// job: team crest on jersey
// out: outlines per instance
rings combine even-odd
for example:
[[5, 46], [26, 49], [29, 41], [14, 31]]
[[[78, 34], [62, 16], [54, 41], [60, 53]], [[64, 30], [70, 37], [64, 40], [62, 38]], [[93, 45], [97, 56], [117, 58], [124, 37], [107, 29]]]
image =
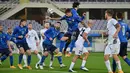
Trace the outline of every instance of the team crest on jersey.
[[75, 21], [73, 20], [75, 19], [73, 19], [69, 21], [70, 24]]

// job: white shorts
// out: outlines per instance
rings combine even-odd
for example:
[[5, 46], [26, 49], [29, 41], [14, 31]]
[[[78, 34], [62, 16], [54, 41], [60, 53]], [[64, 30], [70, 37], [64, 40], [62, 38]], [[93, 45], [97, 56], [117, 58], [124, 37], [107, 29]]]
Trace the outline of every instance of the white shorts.
[[120, 43], [116, 43], [118, 44], [108, 44], [105, 49], [104, 55], [110, 55], [115, 54], [119, 54], [120, 48]]
[[87, 49], [86, 47], [85, 49], [83, 45], [76, 45], [75, 43], [76, 48], [75, 51], [75, 55], [81, 55], [89, 51]]
[[37, 48], [36, 44], [28, 44], [29, 47], [31, 51], [33, 51], [37, 50]]

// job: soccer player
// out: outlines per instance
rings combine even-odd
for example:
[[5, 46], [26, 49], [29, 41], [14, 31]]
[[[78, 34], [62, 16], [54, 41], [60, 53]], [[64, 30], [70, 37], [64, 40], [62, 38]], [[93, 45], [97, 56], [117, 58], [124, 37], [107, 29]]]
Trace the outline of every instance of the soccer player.
[[12, 37], [12, 28], [10, 27], [8, 27], [7, 33], [7, 37], [8, 36], [10, 41], [9, 42], [11, 46], [10, 55], [9, 53], [10, 59], [10, 68], [17, 68], [14, 66], [13, 65], [14, 58], [13, 55], [12, 51], [13, 53], [13, 49], [16, 49], [16, 45], [14, 44], [15, 40], [16, 39]]
[[61, 20], [66, 20], [66, 21], [68, 24], [68, 29], [66, 34], [65, 32], [64, 38], [63, 36], [61, 40], [64, 41], [71, 42], [71, 51], [74, 46], [76, 40], [79, 34], [79, 30], [78, 25], [80, 23], [84, 24], [83, 19], [84, 21], [85, 15], [84, 13], [82, 17], [80, 17], [75, 15], [75, 16], [72, 14], [71, 9], [67, 9], [65, 12], [66, 15], [61, 18]]
[[75, 44], [76, 48], [75, 53], [75, 55], [73, 59], [69, 68], [69, 72], [77, 72], [73, 70], [73, 68], [75, 64], [76, 61], [80, 56], [81, 55], [83, 54], [84, 55], [81, 67], [81, 70], [88, 71], [88, 70], [85, 66], [87, 58], [88, 58], [89, 54], [88, 50], [85, 48], [84, 49], [84, 44], [85, 40], [88, 44], [89, 46], [90, 44], [90, 43], [87, 37], [88, 37], [88, 35], [91, 30], [91, 25], [92, 27], [91, 21], [89, 21], [87, 27], [88, 28], [82, 27], [80, 29], [80, 35], [79, 33], [78, 38]]
[[50, 23], [46, 23], [43, 25], [43, 29], [40, 30], [41, 39], [40, 43], [40, 47], [42, 51], [43, 54], [43, 48], [42, 44], [45, 38], [45, 37], [44, 33], [49, 29], [50, 25]]
[[[43, 29], [40, 30], [41, 39], [40, 44], [40, 48], [42, 55], [43, 53], [43, 48], [42, 44], [45, 38], [44, 33], [49, 29], [50, 25], [50, 23], [46, 23], [43, 25]], [[53, 61], [51, 60], [53, 60], [51, 56], [51, 58], [50, 65]], [[45, 66], [45, 63], [43, 63], [43, 66]]]
[[[44, 51], [43, 46], [42, 44], [44, 40], [46, 38], [44, 34], [49, 28], [50, 27], [50, 23], [45, 23], [44, 27], [45, 28], [40, 31], [41, 36], [41, 40], [40, 44], [42, 51], [42, 55], [43, 53], [43, 49]], [[51, 54], [50, 62], [50, 66], [49, 64], [50, 69], [54, 69], [52, 66], [54, 58], [54, 54], [53, 53], [49, 53]], [[45, 66], [45, 63], [43, 63], [43, 66]]]
[[[40, 63], [41, 57], [41, 56], [38, 52], [37, 46], [39, 45], [39, 38], [37, 32], [32, 28], [32, 24], [30, 22], [28, 25], [28, 35], [26, 39], [27, 41], [27, 43], [32, 52], [34, 52], [34, 54], [36, 54], [38, 59], [40, 60], [36, 63], [35, 68], [38, 69], [38, 64]], [[26, 57], [26, 56], [25, 55], [25, 57]], [[25, 60], [26, 60], [26, 59], [25, 58]]]
[[[75, 44], [75, 40], [71, 40], [73, 41], [66, 41], [64, 52], [65, 54], [66, 52], [66, 50], [70, 43], [70, 50], [68, 54], [66, 54], [66, 57], [70, 57], [73, 49], [75, 45], [74, 42]], [[77, 12], [78, 9], [80, 4], [79, 2], [74, 2], [72, 6], [71, 12], [74, 17], [78, 17], [79, 15]], [[63, 49], [63, 47], [62, 47], [64, 44], [65, 43], [61, 41], [61, 45], [60, 49]]]
[[106, 10], [105, 13], [105, 17], [107, 21], [108, 36], [108, 41], [107, 45], [105, 49], [104, 56], [105, 64], [108, 70], [108, 73], [113, 73], [110, 65], [109, 56], [112, 54], [113, 59], [115, 60], [118, 67], [118, 73], [123, 73], [120, 61], [117, 55], [119, 54], [120, 48], [120, 41], [118, 35], [119, 32], [121, 27], [119, 23], [113, 18], [112, 17], [114, 13], [113, 10]]
[[[78, 15], [74, 15], [72, 14], [71, 9], [66, 9], [65, 14], [62, 18], [60, 18], [60, 20], [66, 20], [67, 23], [68, 23], [68, 30], [67, 30], [67, 33], [64, 34], [64, 37], [62, 37], [61, 41], [65, 41], [68, 42], [66, 43], [67, 44], [69, 45], [70, 42], [71, 42], [71, 48], [73, 48], [76, 40], [79, 34], [79, 29], [78, 29], [78, 25], [79, 23], [84, 24], [83, 20], [84, 20], [86, 15], [84, 12], [82, 17], [78, 16]], [[64, 42], [62, 42], [60, 43], [61, 46], [60, 47], [61, 50], [63, 48]], [[51, 19], [59, 20], [59, 18], [51, 18]], [[73, 46], [73, 47], [72, 47]]]
[[28, 29], [26, 25], [26, 20], [24, 19], [23, 18], [20, 22], [20, 24], [14, 28], [13, 35], [16, 39], [16, 44], [19, 50], [20, 55], [19, 56], [19, 64], [18, 65], [19, 69], [23, 69], [23, 68], [21, 64], [23, 57], [23, 56], [27, 51], [28, 56], [27, 61], [28, 66], [27, 67], [28, 69], [32, 69], [30, 65], [31, 61], [31, 52], [26, 40], [27, 36], [28, 38], [27, 32], [28, 34]]
[[[0, 25], [0, 40], [1, 38], [0, 45], [0, 51], [1, 55], [0, 60], [0, 64], [2, 64], [2, 62], [9, 56], [11, 49], [12, 51], [11, 47], [10, 42], [9, 44], [10, 39], [7, 35], [7, 34], [3, 32], [3, 27], [4, 26]], [[13, 66], [13, 65], [12, 64], [12, 66]]]
[[56, 36], [59, 40], [62, 36], [60, 34], [60, 27], [61, 23], [60, 22], [56, 22], [58, 23], [54, 24], [54, 27], [50, 27], [44, 34], [46, 38], [44, 39], [43, 43], [43, 47], [44, 49], [42, 58], [40, 64], [40, 69], [43, 69], [43, 66], [42, 65], [47, 56], [48, 56], [49, 52], [51, 53], [55, 52], [57, 54], [55, 56], [57, 57], [61, 67], [63, 65], [62, 62], [62, 57], [61, 59], [62, 53], [60, 53], [57, 47], [53, 45], [53, 41], [55, 37], [56, 39]]
[[72, 6], [73, 8], [72, 7], [71, 11], [74, 16], [79, 16], [79, 13], [78, 15], [77, 11], [79, 8], [80, 3], [78, 2], [74, 2]]
[[10, 42], [9, 44], [10, 39], [7, 35], [7, 34], [3, 32], [3, 27], [4, 26], [0, 25], [0, 40], [1, 38], [0, 45], [0, 51], [1, 55], [0, 60], [0, 64], [2, 64], [2, 62], [9, 56], [11, 49], [12, 51], [11, 47]]
[[[123, 13], [120, 12], [116, 14], [117, 20], [118, 18], [118, 23], [120, 24], [121, 28], [118, 35], [121, 43], [120, 46], [120, 53], [119, 54], [126, 63], [130, 66], [130, 59], [128, 59], [127, 54], [127, 44], [128, 46], [127, 33], [129, 33], [130, 35], [130, 30], [128, 26], [128, 24], [126, 24], [123, 20]], [[113, 72], [116, 73], [116, 63], [114, 59], [113, 62]]]

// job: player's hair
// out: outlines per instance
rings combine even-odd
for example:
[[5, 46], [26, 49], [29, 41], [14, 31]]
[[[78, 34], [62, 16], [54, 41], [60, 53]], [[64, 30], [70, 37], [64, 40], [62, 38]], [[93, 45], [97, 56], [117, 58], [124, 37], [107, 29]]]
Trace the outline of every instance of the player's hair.
[[78, 2], [74, 2], [72, 7], [75, 8], [79, 6], [81, 4]]
[[61, 26], [61, 22], [58, 21], [57, 24], [58, 22]]
[[27, 20], [25, 19], [21, 19], [20, 22], [20, 24], [25, 21]]
[[71, 12], [71, 8], [70, 10], [69, 8], [65, 10], [65, 13], [70, 13]]
[[108, 10], [104, 11], [109, 15], [107, 16], [113, 16], [114, 12], [113, 10]]
[[118, 19], [123, 19], [123, 13], [121, 12], [117, 12], [116, 15]]

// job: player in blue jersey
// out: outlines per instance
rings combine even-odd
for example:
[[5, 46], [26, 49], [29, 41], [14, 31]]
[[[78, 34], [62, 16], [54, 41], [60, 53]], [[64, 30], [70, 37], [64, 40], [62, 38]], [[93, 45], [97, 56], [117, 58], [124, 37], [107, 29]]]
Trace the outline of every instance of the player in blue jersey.
[[10, 42], [9, 42], [11, 46], [12, 49], [10, 51], [10, 55], [9, 53], [10, 59], [10, 68], [15, 68], [17, 67], [13, 66], [14, 56], [13, 58], [13, 53], [12, 53], [14, 48], [15, 50], [16, 48], [15, 43], [14, 45], [15, 40], [12, 36], [12, 29], [13, 28], [9, 27], [8, 26], [7, 35], [9, 38]]
[[63, 41], [70, 42], [71, 42], [71, 52], [72, 50], [72, 49], [74, 46], [76, 40], [79, 34], [79, 30], [78, 25], [80, 23], [84, 24], [83, 19], [84, 21], [85, 15], [85, 13], [82, 17], [78, 16], [75, 16], [77, 15], [73, 16], [73, 12], [72, 14], [71, 9], [68, 9], [64, 12], [67, 14], [60, 19], [62, 20], [66, 20], [66, 21], [68, 24], [67, 34], [66, 32], [64, 36], [61, 40]]
[[[66, 49], [67, 49], [70, 43], [70, 50], [68, 54], [66, 54], [66, 57], [70, 57], [71, 56], [72, 51], [75, 45], [74, 45], [75, 41], [73, 40], [72, 41], [67, 41], [65, 45], [64, 53], [66, 53]], [[78, 10], [80, 4], [79, 2], [74, 2], [72, 6], [71, 13], [72, 13], [73, 17], [76, 17], [80, 15], [77, 13], [77, 10]], [[62, 46], [64, 45], [64, 43], [62, 43], [62, 41], [61, 41], [61, 44]], [[60, 47], [61, 50], [63, 47]], [[63, 45], [62, 45], [63, 44]]]
[[10, 50], [12, 50], [9, 42], [10, 38], [8, 37], [6, 33], [3, 32], [3, 27], [4, 26], [0, 25], [0, 52], [1, 56], [0, 59], [0, 63], [1, 65], [3, 61], [9, 56], [10, 52]]
[[27, 35], [28, 31], [28, 29], [26, 25], [26, 20], [24, 19], [23, 18], [20, 22], [20, 24], [14, 28], [13, 35], [16, 39], [16, 44], [19, 50], [20, 55], [19, 56], [19, 62], [18, 66], [20, 69], [24, 69], [23, 68], [21, 64], [23, 57], [23, 53], [24, 55], [26, 51], [28, 55], [27, 63], [28, 63], [27, 69], [28, 68], [29, 69], [33, 69], [30, 67], [31, 59], [31, 52], [29, 47], [28, 46], [28, 45], [26, 41], [26, 37], [29, 35]]
[[72, 7], [71, 11], [74, 16], [79, 16], [79, 14], [77, 12], [78, 9], [80, 4], [79, 2], [74, 2], [72, 6], [73, 8]]
[[39, 68], [40, 66], [40, 69], [43, 69], [43, 65], [42, 67], [44, 60], [45, 62], [46, 57], [48, 56], [49, 52], [52, 53], [56, 52], [55, 53], [57, 54], [53, 56], [57, 57], [60, 64], [61, 66], [62, 64], [62, 56], [61, 58], [62, 54], [63, 53], [60, 53], [57, 47], [53, 45], [53, 41], [56, 37], [57, 38], [60, 40], [62, 36], [60, 33], [60, 27], [61, 23], [60, 22], [56, 22], [58, 23], [54, 24], [54, 27], [50, 27], [44, 34], [46, 38], [44, 39], [43, 44], [43, 54], [40, 64]]
[[[127, 33], [129, 33], [130, 35], [130, 30], [128, 26], [128, 24], [126, 24], [123, 20], [123, 15], [120, 11], [118, 14], [117, 12], [117, 16], [116, 14], [118, 21], [119, 25], [120, 23], [121, 28], [118, 35], [121, 43], [120, 46], [120, 53], [119, 54], [128, 65], [130, 66], [130, 59], [128, 59], [127, 54], [127, 44], [128, 46]], [[114, 59], [113, 62], [113, 72], [116, 73], [116, 63]]]

